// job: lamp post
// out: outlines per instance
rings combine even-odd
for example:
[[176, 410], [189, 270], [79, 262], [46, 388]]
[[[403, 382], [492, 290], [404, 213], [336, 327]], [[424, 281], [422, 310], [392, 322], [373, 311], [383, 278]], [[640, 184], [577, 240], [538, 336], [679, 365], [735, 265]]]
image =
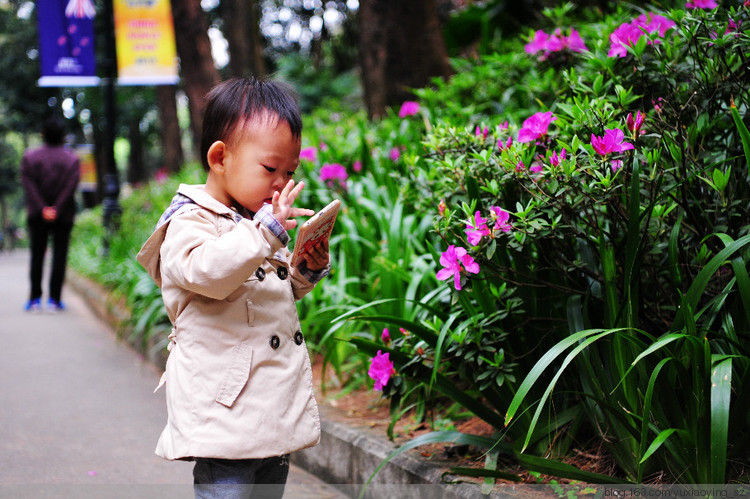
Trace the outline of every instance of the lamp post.
[[121, 208], [119, 204], [119, 197], [120, 187], [114, 152], [116, 114], [115, 91], [115, 83], [117, 71], [117, 64], [114, 31], [114, 25], [113, 0], [104, 0], [104, 23], [105, 51], [103, 73], [104, 71], [104, 83], [103, 87], [106, 131], [105, 129], [104, 152], [105, 165], [103, 179], [103, 214], [104, 234], [103, 249], [105, 256], [109, 251], [109, 239], [112, 233], [117, 229]]

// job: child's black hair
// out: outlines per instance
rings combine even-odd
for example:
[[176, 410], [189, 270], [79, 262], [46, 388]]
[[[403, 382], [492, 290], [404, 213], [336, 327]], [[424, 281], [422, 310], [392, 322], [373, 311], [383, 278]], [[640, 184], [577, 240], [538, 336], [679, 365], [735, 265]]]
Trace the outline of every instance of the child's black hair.
[[215, 86], [206, 96], [207, 104], [204, 115], [201, 142], [201, 158], [204, 168], [208, 171], [207, 153], [212, 144], [217, 141], [229, 141], [239, 126], [255, 119], [266, 119], [287, 122], [294, 138], [300, 139], [302, 130], [302, 119], [295, 93], [291, 87], [283, 83], [275, 81], [265, 81], [252, 77], [229, 79]]
[[43, 123], [41, 132], [43, 140], [47, 145], [54, 146], [59, 146], [63, 144], [65, 139], [65, 133], [63, 125], [59, 118], [52, 116], [45, 119]]

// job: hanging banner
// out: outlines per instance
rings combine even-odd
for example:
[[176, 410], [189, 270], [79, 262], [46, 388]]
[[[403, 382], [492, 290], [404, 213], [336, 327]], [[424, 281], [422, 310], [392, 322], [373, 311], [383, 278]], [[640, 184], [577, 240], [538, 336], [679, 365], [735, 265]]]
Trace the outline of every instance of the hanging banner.
[[118, 84], [123, 85], [160, 85], [175, 84], [179, 81], [173, 22], [169, 0], [113, 0], [118, 69]]
[[94, 35], [93, 22], [96, 12], [92, 0], [37, 0], [37, 12], [41, 69], [41, 77], [38, 81], [39, 85], [45, 87], [80, 86], [95, 86], [99, 84], [99, 79], [95, 73]]

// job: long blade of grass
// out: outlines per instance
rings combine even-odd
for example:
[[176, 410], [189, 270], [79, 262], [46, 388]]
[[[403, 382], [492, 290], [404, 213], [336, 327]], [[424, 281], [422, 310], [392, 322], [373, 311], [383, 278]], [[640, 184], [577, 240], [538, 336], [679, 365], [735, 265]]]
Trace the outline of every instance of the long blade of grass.
[[605, 331], [601, 329], [592, 329], [578, 332], [567, 337], [552, 347], [540, 358], [520, 385], [510, 404], [505, 417], [505, 425], [507, 426], [513, 418], [520, 407], [527, 394], [546, 369], [561, 355], [570, 347], [590, 336]]
[[686, 431], [675, 428], [670, 428], [664, 430], [660, 432], [646, 451], [640, 461], [642, 463], [652, 456], [651, 455], [657, 451], [672, 434], [677, 433], [681, 433], [690, 440], [690, 436]]
[[733, 99], [729, 108], [741, 139], [749, 173], [750, 173], [750, 132], [743, 122], [735, 105]]
[[711, 417], [710, 421], [711, 433], [711, 475], [712, 483], [725, 483], [727, 444], [729, 429], [732, 369], [732, 357], [714, 354], [712, 358], [714, 365], [711, 375]]
[[[716, 254], [701, 270], [697, 275], [686, 294], [687, 302], [694, 311], [698, 306], [700, 299], [708, 284], [718, 269], [735, 253], [741, 250], [750, 243], [750, 234], [734, 241]], [[672, 326], [671, 331], [678, 331], [683, 329], [687, 318], [684, 309], [681, 307], [676, 316]]]
[[644, 400], [641, 425], [641, 436], [638, 448], [639, 452], [638, 457], [637, 482], [641, 483], [643, 478], [644, 466], [645, 461], [642, 459], [646, 452], [646, 445], [648, 437], [648, 432], [651, 415], [651, 409], [654, 391], [657, 379], [662, 369], [666, 364], [675, 359], [672, 357], [667, 357], [659, 362], [655, 368], [649, 380]]
[[623, 479], [597, 473], [588, 472], [577, 468], [569, 464], [553, 460], [521, 453], [517, 453], [516, 457], [523, 466], [530, 470], [557, 477], [583, 481], [588, 483], [611, 484], [621, 484], [625, 481]]
[[592, 343], [603, 337], [613, 334], [616, 330], [606, 330], [595, 335], [588, 337], [579, 344], [566, 356], [556, 374], [548, 385], [539, 401], [531, 422], [524, 444], [522, 448], [522, 452], [527, 448], [534, 431], [534, 429], [548, 398], [556, 385], [557, 382], [567, 367], [578, 354], [585, 349]]

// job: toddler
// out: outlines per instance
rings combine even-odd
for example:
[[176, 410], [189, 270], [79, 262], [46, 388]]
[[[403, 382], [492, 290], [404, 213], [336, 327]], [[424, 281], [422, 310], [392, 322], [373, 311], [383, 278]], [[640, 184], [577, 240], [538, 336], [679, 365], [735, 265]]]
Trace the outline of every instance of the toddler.
[[313, 210], [292, 207], [304, 184], [291, 179], [299, 164], [302, 122], [296, 100], [285, 86], [277, 82], [239, 78], [222, 82], [208, 94], [201, 141], [201, 158], [208, 173], [205, 185], [182, 185], [137, 257], [160, 288], [172, 327], [166, 371], [159, 385], [166, 384], [168, 422], [157, 444], [156, 454], [170, 460], [194, 460], [195, 497], [255, 497], [263, 484], [264, 497], [282, 497], [288, 471], [288, 453], [318, 444], [320, 433], [319, 413], [313, 392], [311, 367], [295, 304], [329, 272], [328, 242], [317, 245], [296, 267], [290, 269], [287, 231], [297, 226], [293, 217], [313, 215]]

